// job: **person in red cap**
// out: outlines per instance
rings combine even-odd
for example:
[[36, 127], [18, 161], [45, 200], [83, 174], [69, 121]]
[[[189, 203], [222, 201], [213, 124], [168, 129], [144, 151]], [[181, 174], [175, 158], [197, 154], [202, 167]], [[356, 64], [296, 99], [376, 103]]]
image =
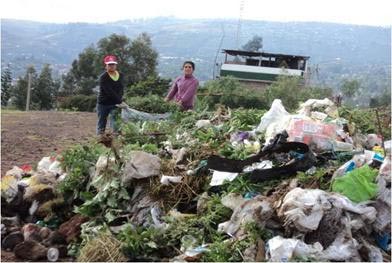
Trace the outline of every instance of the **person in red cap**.
[[99, 80], [99, 93], [97, 99], [97, 112], [98, 116], [97, 129], [97, 134], [99, 135], [104, 133], [105, 131], [108, 116], [110, 115], [110, 126], [116, 133], [118, 128], [116, 125], [115, 120], [115, 114], [116, 104], [121, 104], [124, 91], [123, 80], [123, 75], [117, 71], [117, 58], [113, 55], [108, 55], [104, 57], [104, 62], [106, 71], [100, 75]]

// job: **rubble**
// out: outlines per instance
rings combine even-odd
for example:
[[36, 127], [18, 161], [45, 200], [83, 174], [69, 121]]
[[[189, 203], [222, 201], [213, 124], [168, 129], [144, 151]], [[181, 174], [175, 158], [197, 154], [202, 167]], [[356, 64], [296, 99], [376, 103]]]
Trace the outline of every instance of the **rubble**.
[[[349, 121], [340, 118], [336, 106], [329, 99], [305, 101], [295, 115], [285, 110], [280, 100], [276, 100], [265, 114], [256, 116], [240, 115], [238, 111], [221, 107], [215, 113], [183, 112], [179, 121], [172, 120], [176, 115], [150, 115], [125, 109], [123, 115], [126, 120], [137, 118], [139, 122], [130, 124], [120, 132], [125, 136], [111, 137], [107, 148], [93, 144], [64, 154], [63, 158], [43, 157], [35, 170], [15, 167], [4, 176], [1, 183], [2, 205], [1, 224], [2, 248], [13, 252], [19, 259], [35, 261], [39, 260], [60, 261], [66, 256], [79, 261], [314, 261], [390, 261], [391, 209], [391, 143], [378, 135], [353, 133]], [[241, 119], [231, 120], [237, 116], [247, 116], [243, 124]], [[254, 130], [242, 130], [238, 127], [250, 127]]]

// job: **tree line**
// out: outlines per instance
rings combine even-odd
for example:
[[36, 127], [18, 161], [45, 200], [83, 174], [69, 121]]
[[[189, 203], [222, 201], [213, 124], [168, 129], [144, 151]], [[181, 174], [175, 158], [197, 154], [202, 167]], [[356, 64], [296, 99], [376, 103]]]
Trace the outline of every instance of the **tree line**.
[[[1, 105], [14, 107], [21, 110], [25, 109], [29, 76], [31, 76], [31, 109], [38, 110], [49, 110], [54, 108], [71, 109], [82, 111], [92, 111], [97, 103], [95, 94], [98, 83], [98, 77], [104, 70], [103, 57], [108, 54], [117, 55], [119, 62], [119, 69], [124, 76], [126, 88], [125, 94], [128, 104], [142, 110], [157, 112], [163, 112], [168, 109], [162, 99], [169, 86], [170, 80], [163, 79], [158, 76], [157, 69], [158, 52], [152, 47], [151, 37], [146, 33], [142, 33], [133, 40], [123, 35], [113, 34], [98, 41], [96, 45], [92, 44], [82, 51], [72, 63], [70, 70], [59, 79], [53, 79], [50, 64], [45, 64], [39, 74], [33, 66], [28, 67], [25, 75], [21, 77], [13, 85], [11, 69], [7, 67], [1, 72]], [[313, 87], [295, 92], [287, 92], [287, 90], [293, 91], [298, 85], [298, 80], [291, 78], [282, 78], [271, 86], [266, 94], [259, 96], [246, 91], [238, 84], [234, 85], [230, 80], [213, 80], [206, 83], [204, 90], [219, 89], [224, 89], [224, 95], [219, 98], [213, 97], [205, 99], [206, 104], [222, 103], [232, 107], [251, 107], [256, 105], [268, 108], [271, 101], [275, 98], [280, 98], [293, 107], [307, 97], [332, 96], [332, 89], [325, 87]], [[339, 92], [345, 103], [349, 105], [356, 105], [362, 89], [361, 82], [355, 79], [344, 79], [340, 85]], [[386, 90], [381, 96], [374, 96], [369, 99], [369, 107], [375, 107], [391, 104], [390, 99], [390, 88]], [[261, 36], [256, 35], [241, 48], [248, 51], [259, 51], [263, 46], [263, 40]], [[242, 96], [231, 96], [240, 92]]]
[[113, 34], [98, 41], [96, 45], [92, 44], [80, 53], [77, 58], [72, 62], [71, 69], [59, 79], [53, 79], [52, 70], [49, 64], [44, 65], [44, 66], [39, 74], [33, 66], [28, 67], [24, 76], [17, 79], [16, 83], [13, 83], [11, 70], [9, 66], [2, 70], [1, 79], [1, 106], [13, 106], [18, 109], [24, 109], [26, 104], [29, 75], [31, 75], [31, 109], [38, 110], [49, 110], [58, 107], [58, 103], [76, 99], [77, 101], [86, 96], [95, 101], [95, 89], [98, 85], [98, 77], [104, 70], [103, 57], [108, 54], [116, 55], [119, 60], [119, 70], [125, 75], [124, 80], [126, 85], [133, 85], [143, 80], [154, 78], [158, 78], [157, 69], [156, 71], [158, 54], [152, 46], [150, 35], [143, 33], [133, 40], [123, 35]]

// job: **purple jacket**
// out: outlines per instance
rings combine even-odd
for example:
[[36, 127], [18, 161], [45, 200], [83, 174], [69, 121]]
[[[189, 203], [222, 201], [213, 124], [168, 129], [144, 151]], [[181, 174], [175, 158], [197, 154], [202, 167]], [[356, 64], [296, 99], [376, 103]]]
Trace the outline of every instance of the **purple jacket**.
[[183, 75], [175, 79], [175, 80], [167, 96], [168, 100], [173, 100], [181, 102], [181, 104], [184, 110], [193, 109], [194, 104], [194, 100], [199, 83], [197, 79], [192, 75], [191, 76], [187, 76]]

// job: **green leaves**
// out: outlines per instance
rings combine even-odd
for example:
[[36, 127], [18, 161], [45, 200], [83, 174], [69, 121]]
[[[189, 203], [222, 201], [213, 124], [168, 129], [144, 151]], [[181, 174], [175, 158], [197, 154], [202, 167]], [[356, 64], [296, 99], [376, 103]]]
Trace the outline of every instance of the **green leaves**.
[[391, 117], [390, 112], [390, 108], [385, 108], [382, 112], [380, 109], [380, 121], [381, 121], [380, 125], [381, 131], [380, 131], [378, 126], [376, 112], [372, 109], [362, 109], [350, 107], [339, 107], [339, 115], [343, 118], [354, 124], [356, 126], [350, 126], [351, 132], [355, 131], [355, 128], [359, 128], [361, 132], [366, 134], [373, 133], [379, 134], [381, 132], [385, 138], [391, 138], [390, 119]]
[[6, 68], [2, 69], [1, 76], [1, 106], [7, 106], [9, 98], [10, 98], [12, 89], [12, 77], [11, 72], [9, 67], [4, 67]]
[[261, 118], [267, 110], [259, 109], [245, 109], [239, 108], [241, 109], [236, 109], [232, 111], [232, 116], [229, 121], [228, 124], [229, 125], [234, 129], [232, 130], [241, 131], [249, 131], [254, 129], [259, 123]]
[[255, 108], [262, 109], [267, 107], [266, 101], [262, 95], [262, 92], [253, 90], [251, 91], [241, 86], [241, 85], [238, 81], [231, 77], [222, 77], [221, 79], [208, 81], [203, 88], [198, 91], [204, 95], [200, 99], [202, 103], [208, 105], [210, 109], [214, 109], [216, 104], [221, 104], [231, 108], [236, 108], [240, 107], [249, 108]]
[[98, 158], [105, 150], [102, 145], [76, 145], [76, 146], [65, 151], [62, 156], [62, 160], [61, 164], [64, 171], [66, 171], [68, 175], [65, 178], [59, 185], [59, 191], [67, 195], [71, 194], [75, 200], [80, 197], [80, 192], [84, 192], [88, 181], [89, 175], [89, 171], [90, 167], [94, 166]]
[[[127, 191], [122, 185], [120, 180], [118, 177], [112, 176], [111, 180], [105, 180], [101, 179], [106, 175], [102, 175], [97, 179], [101, 180], [96, 180], [92, 183], [97, 189], [97, 194], [93, 197], [89, 196], [90, 199], [85, 202], [79, 207], [75, 208], [75, 212], [91, 217], [102, 215], [110, 222], [114, 220], [117, 215], [114, 211], [120, 212], [123, 210], [116, 210], [119, 208], [123, 208], [124, 202], [125, 201], [130, 199]], [[83, 195], [86, 196], [86, 194]]]
[[65, 95], [74, 95], [78, 94], [89, 95], [93, 94], [93, 89], [97, 84], [97, 80], [99, 76], [104, 70], [103, 57], [108, 54], [113, 54], [119, 58], [118, 70], [125, 75], [124, 85], [133, 84], [151, 77], [155, 78], [156, 74], [157, 56], [157, 52], [153, 49], [151, 40], [148, 34], [142, 32], [136, 39], [132, 41], [124, 35], [114, 34], [99, 40], [96, 47], [92, 45], [83, 50], [72, 64], [72, 68], [64, 77], [64, 87]]
[[156, 95], [160, 97], [164, 97], [164, 96], [168, 91], [170, 87], [170, 85], [169, 85], [171, 81], [170, 79], [164, 79], [159, 77], [149, 76], [148, 77], [148, 78], [130, 86], [126, 91], [126, 96], [127, 98], [138, 97], [144, 97], [148, 95]]
[[169, 103], [165, 101], [163, 96], [153, 95], [149, 95], [144, 97], [140, 96], [137, 96], [127, 97], [126, 102], [131, 108], [136, 109], [140, 111], [152, 113], [163, 113], [170, 112], [178, 110], [176, 105]]
[[142, 258], [144, 257], [147, 258], [151, 257], [151, 254], [157, 252], [159, 248], [164, 248], [168, 251], [168, 241], [165, 234], [164, 235], [163, 230], [153, 228], [149, 228], [139, 227], [133, 228], [130, 226], [123, 231], [119, 233], [118, 238], [122, 241], [124, 245], [124, 249], [127, 254], [131, 255], [131, 259]]

